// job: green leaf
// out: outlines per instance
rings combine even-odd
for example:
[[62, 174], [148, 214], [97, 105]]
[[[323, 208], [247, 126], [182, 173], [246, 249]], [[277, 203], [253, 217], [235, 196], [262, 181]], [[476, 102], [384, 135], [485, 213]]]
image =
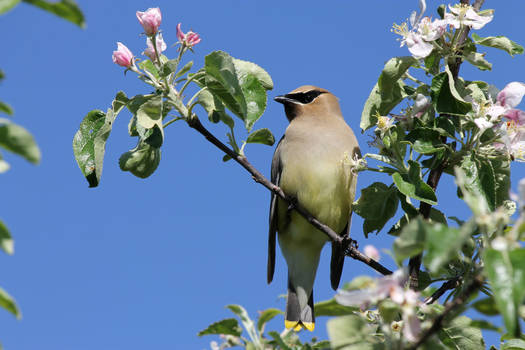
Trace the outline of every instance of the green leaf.
[[275, 139], [273, 135], [269, 129], [265, 128], [261, 129], [259, 129], [251, 133], [248, 137], [246, 141], [246, 143], [259, 143], [271, 146], [275, 143]]
[[419, 163], [413, 161], [409, 161], [409, 173], [407, 174], [394, 173], [392, 176], [394, 182], [400, 192], [407, 196], [427, 203], [433, 205], [437, 205], [437, 198], [431, 187], [422, 180], [421, 176]]
[[425, 128], [417, 128], [411, 131], [406, 135], [405, 140], [411, 142], [413, 149], [417, 152], [421, 154], [431, 154], [442, 150], [442, 148], [437, 146], [442, 145], [439, 132], [431, 128]]
[[525, 248], [515, 249], [510, 251], [504, 250], [489, 249], [485, 250], [484, 256], [485, 270], [498, 308], [503, 317], [504, 323], [507, 331], [517, 337], [520, 335], [519, 314], [519, 307], [523, 302], [525, 294]]
[[399, 321], [402, 314], [402, 310], [400, 305], [396, 303], [389, 299], [385, 299], [380, 302], [378, 306], [378, 310], [384, 322], [388, 324], [394, 321]]
[[354, 312], [359, 311], [359, 307], [349, 306], [345, 306], [338, 303], [333, 298], [328, 300], [318, 302], [314, 305], [315, 317], [326, 316], [342, 316], [351, 314]]
[[472, 320], [471, 322], [471, 326], [474, 327], [482, 329], [489, 330], [501, 333], [502, 332], [502, 328], [500, 327], [498, 327], [489, 322], [485, 320]]
[[510, 180], [510, 160], [506, 159], [492, 159], [490, 160], [484, 160], [486, 161], [490, 161], [492, 168], [494, 172], [495, 186], [495, 191], [496, 201], [495, 206], [498, 207], [504, 204], [505, 201], [509, 200], [509, 194], [511, 185]]
[[244, 121], [245, 121], [247, 113], [247, 106], [244, 98], [244, 94], [238, 79], [232, 57], [222, 51], [215, 51], [205, 57], [205, 84], [211, 93], [219, 98], [227, 108]]
[[258, 80], [265, 90], [273, 90], [273, 82], [269, 74], [262, 68], [256, 64], [251, 62], [238, 59], [232, 58], [238, 78], [241, 83], [247, 79], [250, 75], [255, 77]]
[[138, 65], [140, 69], [147, 71], [153, 75], [156, 79], [159, 79], [160, 77], [160, 73], [155, 65], [151, 60], [147, 59], [142, 61], [138, 63]]
[[265, 89], [256, 77], [252, 75], [248, 75], [245, 80], [240, 80], [240, 82], [247, 108], [247, 114], [245, 120], [245, 128], [249, 133], [253, 127], [255, 123], [262, 115], [266, 109], [267, 97]]
[[4, 14], [6, 13], [12, 9], [17, 5], [19, 4], [21, 0], [0, 0], [0, 14]]
[[232, 335], [238, 337], [242, 334], [242, 329], [239, 325], [237, 320], [233, 318], [229, 318], [213, 323], [205, 329], [199, 332], [198, 335], [199, 337], [205, 335], [218, 335], [223, 334]]
[[503, 50], [510, 54], [512, 56], [516, 54], [523, 54], [524, 50], [523, 46], [520, 45], [504, 36], [495, 36], [487, 37], [483, 38], [473, 32], [472, 38], [476, 44], [495, 48]]
[[275, 308], [269, 308], [271, 309], [264, 310], [260, 315], [257, 322], [257, 328], [260, 333], [262, 333], [264, 329], [265, 324], [278, 315], [284, 313], [280, 310]]
[[162, 123], [163, 116], [162, 113], [162, 103], [163, 103], [161, 95], [153, 95], [146, 98], [140, 105], [136, 111], [137, 124], [141, 126], [146, 129], [151, 129], [156, 126], [162, 131], [163, 130]]
[[22, 316], [20, 311], [13, 297], [8, 294], [4, 289], [0, 288], [0, 307], [4, 308], [6, 310], [14, 315], [17, 319], [21, 319]]
[[[459, 229], [454, 228], [450, 228], [442, 224], [437, 223], [433, 224], [429, 223], [425, 225], [426, 230], [425, 247], [426, 253], [423, 260], [424, 264], [431, 273], [438, 273], [441, 267], [451, 260], [457, 257], [464, 243], [471, 235], [475, 229], [475, 225], [473, 222], [469, 222]], [[442, 243], [446, 241], [446, 245]]]
[[374, 328], [370, 327], [362, 318], [356, 315], [349, 315], [330, 319], [327, 323], [327, 330], [332, 348], [340, 350], [370, 350], [383, 349], [384, 347], [379, 344], [379, 339], [374, 337], [373, 336]]
[[9, 151], [21, 156], [33, 164], [37, 164], [40, 162], [41, 156], [40, 150], [33, 137], [26, 129], [8, 120], [9, 119], [0, 118], [0, 146]]
[[133, 149], [121, 155], [119, 159], [119, 165], [122, 171], [129, 171], [134, 175], [140, 178], [147, 178], [156, 170], [160, 162], [161, 156], [161, 152], [160, 148], [154, 147], [142, 140], [139, 140], [137, 146]]
[[479, 312], [485, 315], [493, 316], [499, 314], [494, 298], [490, 297], [489, 297], [482, 299], [478, 300], [471, 305]]
[[268, 334], [275, 342], [279, 347], [275, 349], [289, 350], [292, 350], [284, 341], [279, 333], [275, 331], [272, 331], [268, 332]]
[[426, 235], [425, 223], [420, 217], [416, 217], [409, 222], [403, 229], [398, 237], [394, 240], [393, 249], [396, 262], [399, 264], [405, 259], [419, 254], [424, 250]]
[[8, 229], [2, 221], [0, 219], [0, 248], [6, 253], [10, 255], [14, 254], [14, 242], [10, 233]]
[[176, 79], [187, 73], [192, 67], [193, 65], [193, 61], [190, 61], [187, 63], [175, 74], [174, 79]]
[[484, 350], [486, 349], [480, 328], [472, 327], [471, 324], [472, 320], [464, 316], [460, 316], [455, 318], [446, 326], [439, 330], [438, 335], [439, 339], [450, 349], [473, 350]]
[[252, 341], [257, 342], [259, 338], [253, 321], [252, 320], [249, 316], [247, 312], [242, 306], [233, 304], [232, 305], [228, 305], [225, 307], [231, 310], [231, 311], [239, 317], [244, 327], [252, 340]]
[[76, 160], [83, 174], [86, 178], [90, 187], [95, 187], [99, 184], [103, 166], [103, 162], [105, 151], [105, 145], [111, 131], [115, 118], [129, 100], [123, 92], [119, 92], [112, 103], [112, 107], [105, 113], [99, 110], [94, 110], [88, 113], [81, 123], [79, 129], [75, 135], [73, 141], [73, 149]]
[[465, 101], [460, 95], [456, 89], [453, 76], [447, 64], [445, 71], [435, 76], [432, 81], [431, 90], [431, 97], [437, 113], [440, 113], [454, 115], [465, 115], [472, 109], [471, 104]]
[[461, 162], [461, 168], [465, 177], [464, 177], [461, 189], [468, 192], [470, 195], [464, 198], [474, 212], [479, 214], [494, 210], [496, 206], [495, 177], [494, 170], [490, 162], [484, 159], [471, 155], [463, 158]]
[[352, 210], [357, 214], [365, 219], [363, 225], [363, 229], [366, 236], [375, 230], [379, 231], [383, 228], [387, 221], [395, 215], [398, 207], [398, 203], [397, 190], [392, 186], [388, 186], [383, 183], [376, 182], [366, 188], [361, 190], [361, 196], [352, 206]]
[[205, 109], [208, 114], [209, 120], [214, 123], [221, 121], [231, 128], [232, 130], [234, 126], [234, 121], [226, 112], [224, 106], [220, 100], [216, 96], [212, 95], [209, 91], [203, 90], [199, 95], [198, 99], [198, 103]]
[[8, 115], [13, 115], [13, 110], [9, 105], [5, 103], [0, 101], [0, 112], [2, 112]]
[[465, 57], [466, 60], [473, 65], [479, 69], [483, 71], [492, 69], [492, 64], [485, 59], [485, 54], [474, 52], [469, 52]]
[[82, 28], [85, 28], [85, 20], [84, 16], [82, 12], [74, 0], [62, 0], [58, 2], [52, 2], [41, 0], [22, 0], [25, 2], [40, 8], [43, 10], [51, 13], [75, 24]]
[[525, 341], [521, 339], [511, 339], [502, 344], [501, 349], [502, 350], [520, 350], [525, 349]]
[[407, 70], [412, 66], [418, 63], [416, 59], [410, 56], [403, 57], [396, 57], [391, 59], [386, 63], [377, 83], [372, 90], [366, 102], [362, 113], [360, 125], [361, 129], [366, 130], [376, 124], [377, 120], [377, 114], [382, 115], [386, 115], [400, 102], [408, 95], [404, 89], [405, 85], [400, 79]]

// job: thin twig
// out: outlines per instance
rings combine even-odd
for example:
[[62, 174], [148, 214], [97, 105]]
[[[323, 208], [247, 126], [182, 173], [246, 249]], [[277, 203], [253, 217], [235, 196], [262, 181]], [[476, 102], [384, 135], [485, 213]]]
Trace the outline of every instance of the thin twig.
[[441, 329], [444, 319], [450, 314], [457, 308], [467, 302], [470, 295], [483, 285], [483, 281], [480, 277], [476, 277], [465, 289], [462, 293], [451, 302], [446, 305], [444, 311], [438, 316], [434, 320], [430, 328], [423, 332], [418, 341], [413, 345], [408, 348], [408, 350], [413, 350], [417, 349], [420, 345], [424, 344], [430, 337], [440, 329]]
[[444, 293], [451, 289], [453, 289], [459, 286], [461, 282], [461, 277], [455, 277], [443, 283], [441, 287], [438, 289], [430, 296], [425, 300], [425, 304], [429, 305], [433, 303], [439, 299]]
[[194, 129], [201, 134], [211, 143], [229, 156], [249, 172], [252, 176], [255, 182], [259, 183], [274, 193], [280, 198], [284, 200], [311, 224], [324, 233], [334, 242], [341, 245], [347, 256], [360, 261], [366, 264], [374, 269], [384, 275], [393, 274], [391, 271], [376, 261], [368, 257], [359, 251], [352, 243], [353, 241], [347, 237], [343, 237], [339, 235], [329, 227], [321, 222], [312, 215], [293, 198], [286, 195], [280, 187], [272, 183], [263, 175], [248, 161], [246, 157], [235, 152], [219, 140], [204, 127], [196, 115], [193, 115], [187, 120], [190, 127]]

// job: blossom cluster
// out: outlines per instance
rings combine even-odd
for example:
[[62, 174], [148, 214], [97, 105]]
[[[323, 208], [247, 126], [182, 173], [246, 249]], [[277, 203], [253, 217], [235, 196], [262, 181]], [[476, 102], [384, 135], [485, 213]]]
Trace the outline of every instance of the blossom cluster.
[[403, 334], [406, 339], [413, 342], [417, 340], [421, 330], [421, 323], [417, 315], [417, 308], [424, 304], [419, 300], [420, 295], [419, 293], [404, 287], [407, 281], [408, 277], [406, 269], [396, 270], [393, 274], [376, 279], [372, 287], [365, 289], [349, 291], [339, 290], [334, 299], [340, 304], [348, 306], [354, 306], [358, 305], [363, 310], [388, 298], [399, 306], [402, 311], [402, 322], [394, 322], [391, 328], [396, 328], [401, 324]]
[[[144, 29], [144, 34], [147, 36], [146, 41], [146, 49], [141, 53], [149, 58], [152, 62], [156, 62], [161, 53], [168, 48], [159, 30], [162, 20], [162, 15], [159, 8], [150, 8], [143, 12], [139, 11], [136, 12], [137, 19]], [[125, 67], [131, 70], [137, 70], [135, 63], [136, 59], [132, 52], [123, 43], [117, 42], [117, 50], [113, 52], [113, 62], [120, 66]], [[181, 45], [181, 51], [187, 48], [191, 49], [201, 41], [200, 35], [191, 31], [184, 33], [181, 29], [181, 22], [176, 26], [177, 30], [176, 34], [179, 41], [176, 43]]]
[[422, 17], [422, 13], [418, 16], [411, 16], [410, 20], [411, 30], [409, 30], [406, 22], [400, 25], [394, 24], [393, 32], [402, 36], [401, 42], [401, 46], [406, 45], [411, 54], [416, 58], [420, 59], [429, 56], [435, 47], [438, 47], [436, 40], [442, 37], [445, 33], [448, 27], [452, 27], [458, 29], [463, 26], [467, 26], [478, 30], [488, 23], [493, 19], [492, 13], [485, 15], [480, 15], [469, 5], [460, 4], [453, 6], [448, 6], [450, 12], [446, 12], [443, 19], [436, 19], [432, 20], [428, 17]]

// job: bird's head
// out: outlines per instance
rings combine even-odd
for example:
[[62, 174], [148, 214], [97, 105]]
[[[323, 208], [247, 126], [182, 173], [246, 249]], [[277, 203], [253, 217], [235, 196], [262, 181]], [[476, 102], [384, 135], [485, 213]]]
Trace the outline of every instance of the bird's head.
[[322, 117], [334, 115], [341, 116], [341, 113], [337, 97], [325, 89], [309, 85], [304, 85], [286, 94], [275, 97], [274, 100], [284, 105], [287, 118], [290, 122], [294, 119], [303, 115], [308, 115], [322, 118]]

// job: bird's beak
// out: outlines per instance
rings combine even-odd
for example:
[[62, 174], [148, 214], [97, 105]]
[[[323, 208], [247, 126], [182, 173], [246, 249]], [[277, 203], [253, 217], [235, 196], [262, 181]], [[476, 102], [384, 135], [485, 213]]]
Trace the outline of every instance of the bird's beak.
[[281, 96], [276, 96], [274, 99], [275, 101], [283, 104], [290, 103], [295, 103], [296, 101], [287, 97], [284, 95], [279, 95]]

